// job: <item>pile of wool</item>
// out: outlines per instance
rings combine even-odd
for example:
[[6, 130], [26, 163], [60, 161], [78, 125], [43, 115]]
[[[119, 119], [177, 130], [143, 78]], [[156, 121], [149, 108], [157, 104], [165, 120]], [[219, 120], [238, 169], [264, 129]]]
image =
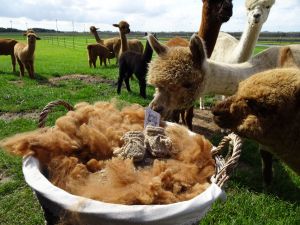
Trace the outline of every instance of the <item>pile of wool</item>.
[[144, 108], [138, 105], [131, 105], [119, 110], [114, 103], [99, 102], [92, 105], [85, 103], [77, 104], [74, 110], [57, 119], [54, 127], [40, 129], [27, 133], [19, 134], [2, 141], [1, 146], [12, 154], [25, 155], [31, 154], [38, 158], [48, 173], [48, 179], [55, 185], [73, 194], [78, 195], [105, 202], [125, 204], [166, 204], [191, 199], [205, 190], [210, 184], [210, 178], [215, 172], [215, 163], [210, 153], [212, 145], [202, 135], [192, 134], [185, 127], [178, 125], [165, 125], [165, 133], [172, 142], [172, 149], [169, 158], [155, 158], [151, 165], [137, 167], [131, 159], [125, 159], [113, 156], [113, 149], [123, 146], [122, 136], [129, 131], [143, 131], [144, 119]]

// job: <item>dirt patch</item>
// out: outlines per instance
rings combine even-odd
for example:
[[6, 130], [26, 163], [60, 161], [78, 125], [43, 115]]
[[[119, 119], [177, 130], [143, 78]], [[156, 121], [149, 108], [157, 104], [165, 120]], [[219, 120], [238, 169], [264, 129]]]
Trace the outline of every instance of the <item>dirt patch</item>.
[[14, 113], [10, 112], [0, 112], [0, 119], [3, 120], [7, 121], [8, 120], [13, 120], [22, 118], [23, 119], [38, 119], [39, 117], [40, 112], [18, 112]]
[[79, 80], [87, 84], [93, 84], [104, 83], [112, 85], [116, 84], [114, 80], [107, 79], [97, 76], [86, 75], [78, 74], [73, 74], [71, 75], [67, 75], [60, 77], [51, 78], [48, 82], [55, 85], [62, 81], [75, 80]]
[[193, 131], [197, 133], [201, 134], [208, 138], [208, 139], [217, 134], [221, 134], [221, 129], [215, 124], [213, 120], [213, 116], [210, 110], [202, 110], [196, 109], [194, 110], [193, 127]]
[[7, 176], [7, 175], [4, 171], [0, 171], [0, 184], [3, 184], [8, 182], [12, 180], [13, 179], [9, 176]]

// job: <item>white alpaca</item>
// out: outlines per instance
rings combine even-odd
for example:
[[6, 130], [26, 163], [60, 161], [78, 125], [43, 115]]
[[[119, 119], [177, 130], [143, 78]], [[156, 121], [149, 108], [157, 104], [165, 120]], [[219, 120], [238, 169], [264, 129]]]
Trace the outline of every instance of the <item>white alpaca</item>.
[[[148, 79], [148, 83], [156, 86], [156, 92], [154, 98], [150, 104], [152, 108], [160, 113], [163, 117], [168, 115], [169, 112], [180, 109], [185, 109], [193, 104], [193, 101], [197, 99], [200, 95], [207, 94], [232, 95], [236, 92], [239, 82], [258, 72], [278, 67], [279, 63], [285, 63], [280, 56], [281, 49], [288, 47], [274, 47], [266, 50], [257, 55], [247, 62], [238, 64], [232, 64], [217, 62], [207, 59], [204, 46], [201, 40], [197, 35], [193, 35], [191, 39], [189, 48], [179, 47], [170, 48], [159, 43], [153, 36], [149, 35], [148, 38], [152, 47], [159, 56], [149, 64]], [[292, 55], [293, 62], [300, 67], [300, 45], [289, 45], [288, 61]]]
[[263, 25], [266, 21], [268, 17], [270, 10], [272, 6], [275, 2], [275, 0], [246, 0], [247, 16], [248, 20], [242, 35], [239, 41], [231, 35], [227, 33], [220, 32], [215, 46], [214, 50], [210, 59], [221, 62], [234, 63], [240, 63], [249, 60], [252, 55], [254, 49], [256, 45], [260, 32]]
[[[247, 11], [247, 16], [248, 20], [245, 27], [241, 37], [239, 41], [234, 37], [228, 33], [220, 32], [213, 52], [210, 59], [220, 62], [233, 63], [238, 63], [245, 62], [250, 59], [257, 42], [261, 29], [263, 25], [266, 21], [268, 17], [271, 8], [275, 2], [275, 0], [246, 0], [245, 4]], [[200, 109], [204, 109], [204, 103], [202, 97], [200, 97]]]

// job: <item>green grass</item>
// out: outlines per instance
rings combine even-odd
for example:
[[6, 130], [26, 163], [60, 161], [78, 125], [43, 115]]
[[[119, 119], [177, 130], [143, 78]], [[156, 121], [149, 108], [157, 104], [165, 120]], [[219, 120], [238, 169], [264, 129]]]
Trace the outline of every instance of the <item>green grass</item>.
[[[113, 59], [107, 68], [102, 67], [94, 69], [88, 67], [86, 48], [65, 48], [61, 46], [53, 45], [47, 40], [42, 40], [37, 43], [35, 67], [37, 74], [37, 80], [29, 80], [27, 73], [22, 80], [18, 75], [11, 72], [10, 57], [0, 56], [0, 112], [18, 113], [23, 112], [40, 112], [48, 102], [59, 99], [63, 99], [73, 104], [83, 101], [92, 102], [104, 100], [109, 102], [112, 98], [131, 103], [138, 103], [144, 106], [150, 103], [154, 90], [152, 86], [147, 89], [148, 98], [144, 100], [138, 94], [139, 88], [136, 79], [130, 82], [134, 93], [129, 93], [124, 88], [120, 97], [116, 93], [116, 86], [112, 83], [87, 83], [76, 80], [66, 80], [54, 84], [50, 82], [52, 78], [73, 74], [87, 74], [116, 81], [118, 74], [118, 70]], [[275, 172], [274, 185], [267, 189], [263, 188], [260, 167], [260, 160], [256, 143], [247, 140], [243, 146], [243, 151], [239, 165], [225, 188], [227, 193], [227, 202], [217, 202], [200, 224], [300, 224], [300, 178], [279, 162], [275, 161]], [[39, 205], [31, 190], [24, 181], [21, 169], [21, 159], [10, 155], [0, 150], [0, 173], [10, 178], [5, 182], [0, 182], [0, 225], [13, 225], [26, 224], [30, 225], [43, 224], [43, 216]], [[0, 139], [22, 132], [37, 129], [37, 119], [19, 119], [5, 121], [0, 119]], [[47, 125], [53, 125], [56, 118], [64, 114], [66, 110], [59, 108], [56, 113], [50, 115]], [[213, 104], [213, 98], [209, 95], [206, 99], [206, 104]], [[218, 143], [220, 137], [216, 136], [211, 139], [214, 144]], [[85, 46], [85, 38], [75, 40]], [[256, 53], [265, 48], [257, 48]]]

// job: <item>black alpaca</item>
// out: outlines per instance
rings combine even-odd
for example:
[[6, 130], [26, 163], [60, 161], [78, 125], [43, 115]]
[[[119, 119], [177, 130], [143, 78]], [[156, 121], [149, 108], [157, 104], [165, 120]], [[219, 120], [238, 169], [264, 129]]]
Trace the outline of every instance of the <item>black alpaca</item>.
[[145, 49], [143, 54], [136, 52], [131, 51], [127, 51], [122, 54], [119, 59], [119, 73], [118, 84], [117, 93], [120, 94], [121, 92], [121, 87], [124, 79], [128, 92], [131, 92], [129, 81], [130, 77], [132, 77], [133, 73], [134, 73], [137, 78], [139, 82], [140, 90], [140, 95], [144, 98], [146, 98], [146, 76], [148, 69], [148, 64], [151, 60], [153, 52], [153, 51], [150, 45], [147, 40]]

